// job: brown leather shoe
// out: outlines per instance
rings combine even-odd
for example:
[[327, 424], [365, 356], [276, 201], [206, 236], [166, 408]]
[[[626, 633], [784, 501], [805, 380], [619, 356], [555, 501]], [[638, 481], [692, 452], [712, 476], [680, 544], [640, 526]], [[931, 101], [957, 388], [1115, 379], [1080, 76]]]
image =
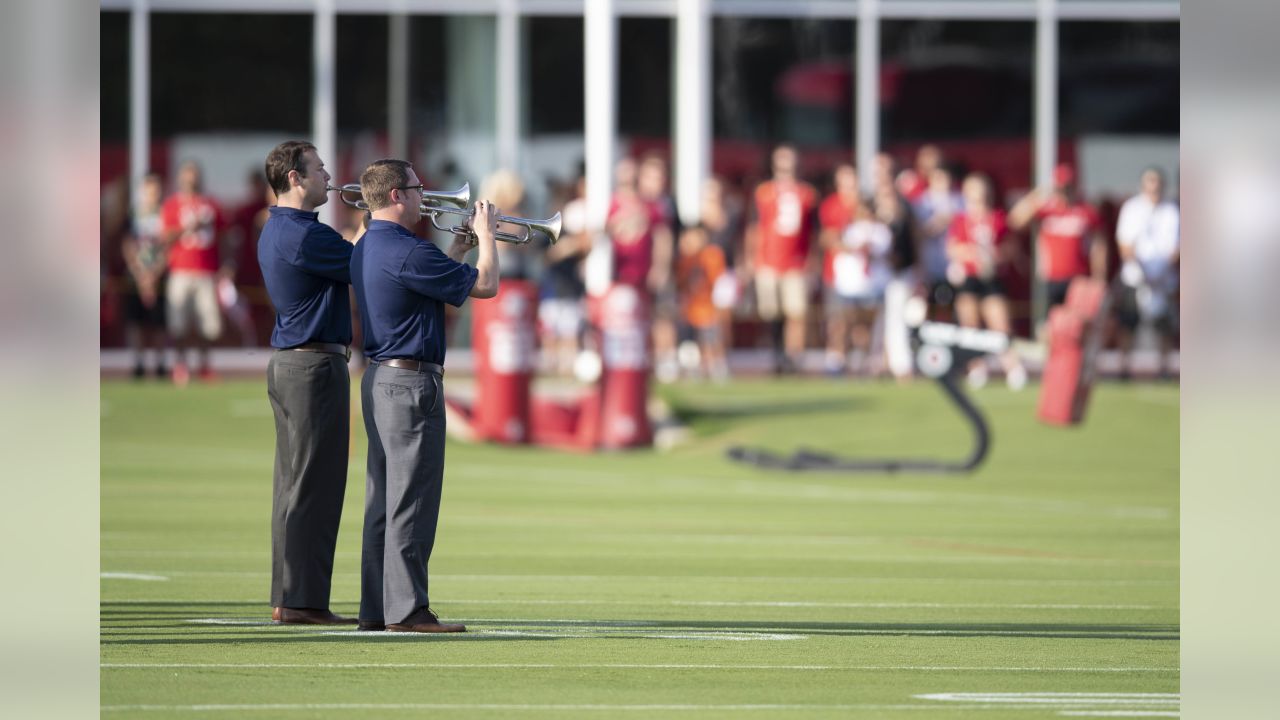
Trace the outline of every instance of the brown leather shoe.
[[371, 632], [386, 631], [386, 626], [383, 621], [365, 620], [362, 619], [358, 621], [357, 630]]
[[436, 615], [428, 607], [422, 607], [413, 613], [400, 623], [388, 624], [385, 628], [387, 632], [445, 633], [458, 633], [467, 631], [464, 624], [455, 624], [441, 623]]
[[281, 607], [272, 607], [272, 614], [271, 618], [273, 622], [280, 622], [281, 618]]
[[273, 612], [273, 618], [280, 624], [315, 625], [331, 625], [356, 624], [358, 619], [339, 616], [326, 609], [288, 608], [278, 608], [278, 620]]

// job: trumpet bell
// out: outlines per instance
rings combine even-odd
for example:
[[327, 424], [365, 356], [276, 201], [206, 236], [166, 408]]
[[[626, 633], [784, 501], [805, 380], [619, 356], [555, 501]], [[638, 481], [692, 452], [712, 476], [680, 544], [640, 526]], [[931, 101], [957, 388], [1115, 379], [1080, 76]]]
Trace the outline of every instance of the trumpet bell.
[[536, 223], [531, 223], [527, 226], [532, 230], [540, 232], [548, 237], [550, 244], [555, 244], [558, 240], [562, 230], [562, 217], [559, 211], [551, 217]]
[[465, 183], [459, 188], [451, 192], [422, 191], [424, 213], [427, 208], [432, 206], [428, 202], [435, 204], [445, 203], [460, 208], [466, 208], [470, 203], [470, 190], [469, 183]]
[[[498, 215], [496, 219], [501, 224], [515, 225], [525, 229], [522, 235], [500, 230], [495, 233], [495, 240], [516, 244], [527, 244], [532, 240], [534, 231], [546, 235], [551, 245], [559, 240], [562, 224], [560, 212], [555, 215], [544, 220], [531, 220], [523, 218]], [[475, 237], [474, 229], [467, 224], [449, 225], [440, 223], [443, 215], [457, 215], [467, 221], [474, 217], [474, 211], [442, 207], [424, 208], [424, 213], [437, 230], [467, 237]]]
[[512, 224], [525, 228], [525, 232], [520, 235], [503, 231], [498, 231], [495, 239], [516, 244], [526, 244], [532, 241], [534, 232], [542, 234], [548, 239], [550, 245], [554, 245], [558, 241], [562, 226], [562, 215], [558, 212], [551, 217], [543, 220], [533, 220], [503, 216], [498, 217], [500, 223]]

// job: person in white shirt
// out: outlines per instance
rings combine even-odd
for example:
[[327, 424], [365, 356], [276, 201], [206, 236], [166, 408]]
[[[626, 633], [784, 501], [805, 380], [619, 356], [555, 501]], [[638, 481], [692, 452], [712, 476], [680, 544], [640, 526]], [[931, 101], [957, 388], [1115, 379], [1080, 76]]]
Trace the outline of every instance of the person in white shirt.
[[1148, 167], [1141, 175], [1140, 192], [1126, 201], [1120, 211], [1116, 232], [1116, 240], [1121, 261], [1120, 280], [1123, 288], [1118, 305], [1118, 317], [1121, 329], [1119, 341], [1124, 357], [1123, 376], [1128, 377], [1131, 366], [1131, 353], [1135, 331], [1143, 323], [1150, 323], [1160, 335], [1161, 345], [1160, 373], [1163, 377], [1167, 371], [1165, 366], [1178, 326], [1177, 308], [1180, 214], [1178, 205], [1165, 198], [1165, 174], [1160, 168]]
[[874, 351], [876, 343], [873, 332], [884, 298], [885, 289], [892, 277], [889, 255], [892, 248], [892, 236], [888, 227], [877, 218], [869, 202], [860, 198], [852, 222], [842, 233], [833, 265], [835, 297], [843, 312], [854, 352], [861, 351], [861, 371], [873, 375], [883, 368]]

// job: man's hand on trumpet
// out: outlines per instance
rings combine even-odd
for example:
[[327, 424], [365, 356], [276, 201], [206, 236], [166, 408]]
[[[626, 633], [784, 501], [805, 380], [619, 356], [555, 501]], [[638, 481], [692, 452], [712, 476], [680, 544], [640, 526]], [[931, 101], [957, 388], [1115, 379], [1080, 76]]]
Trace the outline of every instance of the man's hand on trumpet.
[[490, 242], [494, 241], [498, 217], [501, 213], [489, 202], [481, 200], [473, 203], [474, 215], [466, 220], [465, 226], [472, 231], [467, 234], [455, 234], [453, 242], [448, 252], [448, 256], [460, 262], [470, 250], [476, 248], [482, 238], [486, 238]]

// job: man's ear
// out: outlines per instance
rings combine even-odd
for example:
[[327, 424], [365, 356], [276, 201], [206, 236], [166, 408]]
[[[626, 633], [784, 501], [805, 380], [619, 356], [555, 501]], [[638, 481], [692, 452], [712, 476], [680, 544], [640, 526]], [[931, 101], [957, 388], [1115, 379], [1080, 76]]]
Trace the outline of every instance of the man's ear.
[[299, 186], [302, 184], [302, 176], [300, 172], [295, 169], [288, 172], [287, 177], [290, 187]]

